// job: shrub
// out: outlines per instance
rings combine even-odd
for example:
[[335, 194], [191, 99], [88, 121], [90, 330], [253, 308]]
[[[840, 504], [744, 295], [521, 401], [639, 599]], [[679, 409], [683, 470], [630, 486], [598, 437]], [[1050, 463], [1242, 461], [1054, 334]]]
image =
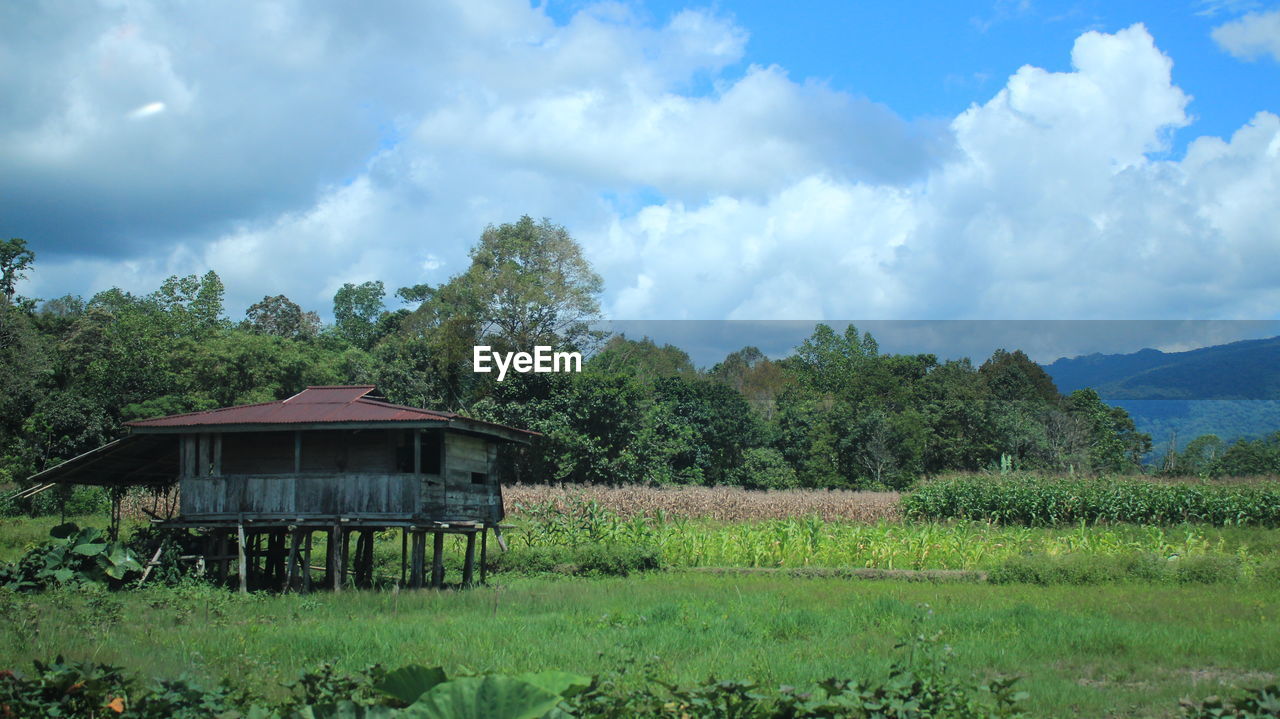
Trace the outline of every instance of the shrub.
[[988, 581], [997, 584], [1020, 583], [1046, 585], [1086, 585], [1125, 581], [1142, 582], [1171, 582], [1205, 584], [1213, 584], [1237, 581], [1240, 577], [1241, 563], [1237, 556], [1199, 555], [1168, 559], [1149, 554], [1112, 556], [1082, 555], [1031, 555], [1012, 558], [1000, 564], [988, 573]]
[[1152, 524], [1205, 523], [1221, 526], [1242, 525], [1280, 526], [1280, 484], [1268, 482], [1245, 486], [1198, 483], [1164, 484], [1141, 480], [1108, 478], [1090, 479], [1022, 475], [1005, 477], [956, 476], [935, 481], [902, 498], [904, 516], [923, 519], [969, 519], [1038, 526], [1107, 522], [1126, 522]]
[[570, 546], [554, 545], [514, 548], [510, 551], [496, 556], [489, 565], [494, 571], [526, 574], [553, 573], [594, 576], [626, 576], [635, 572], [656, 570], [661, 568], [660, 552], [654, 547], [641, 545], [604, 543]]

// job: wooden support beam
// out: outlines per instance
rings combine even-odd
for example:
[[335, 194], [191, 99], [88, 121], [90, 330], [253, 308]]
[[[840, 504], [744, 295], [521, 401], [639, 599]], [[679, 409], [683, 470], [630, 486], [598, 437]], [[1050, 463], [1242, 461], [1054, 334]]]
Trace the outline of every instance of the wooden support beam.
[[301, 443], [302, 434], [301, 430], [295, 430], [294, 435], [294, 474], [301, 474]]
[[312, 555], [312, 546], [313, 530], [309, 529], [305, 529], [305, 538], [304, 543], [301, 576], [302, 592], [310, 592], [312, 589], [311, 569]]
[[407, 566], [408, 544], [407, 540], [408, 534], [408, 527], [402, 528], [401, 541], [400, 570], [399, 587], [404, 588], [406, 585], [406, 572]]
[[344, 569], [344, 557], [343, 546], [346, 542], [346, 531], [340, 524], [335, 524], [331, 534], [330, 543], [330, 575], [333, 591], [337, 594], [342, 588]]
[[432, 583], [432, 587], [436, 589], [442, 589], [444, 584], [443, 546], [444, 534], [439, 531], [435, 531], [433, 535]]
[[302, 531], [296, 528], [290, 528], [288, 539], [289, 544], [286, 574], [284, 589], [288, 591], [294, 590], [300, 574], [300, 562]]
[[338, 574], [340, 580], [345, 586], [347, 575], [351, 573], [350, 548], [350, 539], [353, 531], [343, 527], [341, 534], [339, 546], [342, 570]]
[[374, 551], [376, 540], [376, 530], [369, 528], [366, 532], [368, 539], [363, 560], [365, 567], [365, 580], [366, 584], [369, 588], [373, 588], [374, 584], [374, 564], [375, 558]]
[[475, 532], [468, 532], [466, 535], [466, 544], [464, 560], [462, 584], [463, 588], [468, 588], [472, 586], [473, 582], [474, 564], [475, 557], [476, 537]]
[[413, 435], [413, 470], [414, 474], [421, 474], [421, 430], [411, 430]]
[[421, 589], [424, 585], [425, 561], [425, 533], [416, 529], [412, 532], [411, 555], [410, 586], [415, 589]]
[[213, 459], [212, 476], [222, 476], [222, 458], [223, 438], [222, 433], [213, 434]]
[[481, 534], [480, 557], [480, 582], [482, 585], [486, 584], [487, 578], [487, 539], [488, 527], [484, 527]]
[[238, 558], [239, 580], [239, 592], [247, 595], [248, 587], [246, 548], [246, 537], [243, 523], [237, 524], [238, 540]]

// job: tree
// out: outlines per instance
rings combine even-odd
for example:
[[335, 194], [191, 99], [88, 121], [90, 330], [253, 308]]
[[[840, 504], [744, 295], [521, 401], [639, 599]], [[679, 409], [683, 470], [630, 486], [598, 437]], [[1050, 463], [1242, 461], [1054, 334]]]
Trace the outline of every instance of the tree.
[[18, 238], [12, 238], [5, 241], [0, 241], [0, 292], [3, 296], [6, 304], [11, 304], [16, 291], [17, 282], [26, 278], [25, 271], [34, 262], [35, 254], [27, 248], [25, 240]]
[[428, 314], [460, 315], [470, 318], [454, 328], [474, 331], [473, 344], [483, 342], [505, 351], [528, 351], [538, 344], [586, 351], [602, 336], [589, 325], [599, 317], [598, 297], [603, 283], [566, 229], [545, 219], [538, 224], [526, 215], [514, 223], [487, 227], [470, 253], [471, 263], [468, 270], [434, 291], [420, 286], [400, 289], [399, 294], [406, 299], [423, 297]]
[[610, 338], [601, 351], [594, 355], [587, 364], [586, 369], [605, 374], [621, 373], [634, 377], [648, 385], [658, 378], [674, 376], [693, 377], [698, 374], [687, 352], [669, 344], [659, 346], [646, 336], [639, 341], [627, 339], [623, 333]]
[[337, 292], [334, 297], [334, 313], [338, 334], [358, 348], [367, 350], [371, 348], [377, 339], [377, 322], [384, 309], [385, 288], [381, 281], [368, 281], [357, 285], [347, 282]]
[[314, 312], [306, 311], [283, 295], [265, 296], [261, 301], [250, 306], [246, 312], [246, 324], [248, 329], [254, 333], [293, 339], [310, 339], [318, 334], [321, 324], [319, 316]]
[[1043, 368], [1034, 362], [1019, 349], [1011, 353], [1003, 349], [997, 349], [989, 359], [981, 365], [978, 371], [986, 381], [992, 399], [1004, 401], [1037, 401], [1047, 403], [1057, 402], [1061, 395], [1052, 379]]

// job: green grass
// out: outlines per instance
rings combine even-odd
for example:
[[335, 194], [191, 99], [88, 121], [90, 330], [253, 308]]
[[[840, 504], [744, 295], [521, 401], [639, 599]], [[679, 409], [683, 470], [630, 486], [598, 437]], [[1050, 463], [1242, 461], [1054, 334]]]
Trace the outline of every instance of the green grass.
[[1178, 697], [1207, 695], [1273, 680], [1280, 666], [1280, 596], [1272, 589], [1252, 587], [1109, 585], [1090, 587], [954, 584], [663, 573], [623, 579], [512, 579], [470, 592], [350, 592], [301, 596], [238, 595], [205, 588], [152, 589], [95, 599], [68, 593], [9, 597], [0, 632], [0, 668], [58, 654], [120, 664], [145, 674], [173, 677], [186, 671], [264, 686], [290, 679], [301, 669], [328, 660], [351, 672], [375, 661], [395, 667], [409, 662], [508, 673], [550, 668], [593, 673], [654, 656], [660, 675], [680, 681], [702, 680], [709, 674], [802, 686], [825, 677], [883, 675], [914, 615], [931, 610], [930, 623], [955, 650], [953, 668], [962, 675], [1023, 674], [1035, 716], [1176, 716]]

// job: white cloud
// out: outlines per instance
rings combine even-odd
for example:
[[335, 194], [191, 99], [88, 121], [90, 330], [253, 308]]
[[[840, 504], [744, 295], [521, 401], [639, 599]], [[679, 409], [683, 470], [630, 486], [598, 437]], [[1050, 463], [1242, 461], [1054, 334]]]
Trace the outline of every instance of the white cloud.
[[1269, 12], [1251, 12], [1240, 18], [1216, 27], [1212, 32], [1212, 37], [1219, 46], [1237, 58], [1251, 61], [1268, 54], [1280, 63], [1280, 8]]
[[[544, 216], [569, 228], [605, 279], [607, 312], [615, 318], [755, 319], [1272, 317], [1278, 304], [1280, 160], [1280, 118], [1263, 112], [1229, 139], [1199, 138], [1181, 159], [1166, 158], [1171, 132], [1187, 126], [1190, 98], [1171, 82], [1170, 62], [1141, 24], [1112, 34], [1088, 32], [1076, 41], [1069, 73], [1023, 66], [989, 100], [936, 127], [906, 122], [885, 107], [814, 82], [792, 79], [781, 66], [741, 66], [747, 33], [718, 13], [686, 10], [655, 26], [618, 4], [593, 5], [558, 27], [537, 8], [511, 3], [440, 3], [337, 15], [292, 2], [233, 5], [206, 18], [177, 17], [166, 4], [102, 10], [70, 26], [46, 78], [56, 94], [0, 70], [0, 87], [30, 101], [0, 108], [0, 183], [19, 176], [35, 190], [9, 183], [0, 194], [70, 203], [64, 255], [50, 258], [29, 234], [41, 257], [26, 292], [43, 296], [121, 285], [148, 292], [167, 274], [218, 270], [236, 309], [278, 292], [323, 313], [340, 284], [380, 278], [389, 287], [444, 280], [465, 268], [466, 252], [487, 224]], [[116, 86], [93, 84], [103, 49], [123, 43], [135, 77]], [[123, 122], [125, 113], [156, 101], [168, 108], [144, 122]], [[110, 249], [94, 248], [96, 222], [115, 222]]]

